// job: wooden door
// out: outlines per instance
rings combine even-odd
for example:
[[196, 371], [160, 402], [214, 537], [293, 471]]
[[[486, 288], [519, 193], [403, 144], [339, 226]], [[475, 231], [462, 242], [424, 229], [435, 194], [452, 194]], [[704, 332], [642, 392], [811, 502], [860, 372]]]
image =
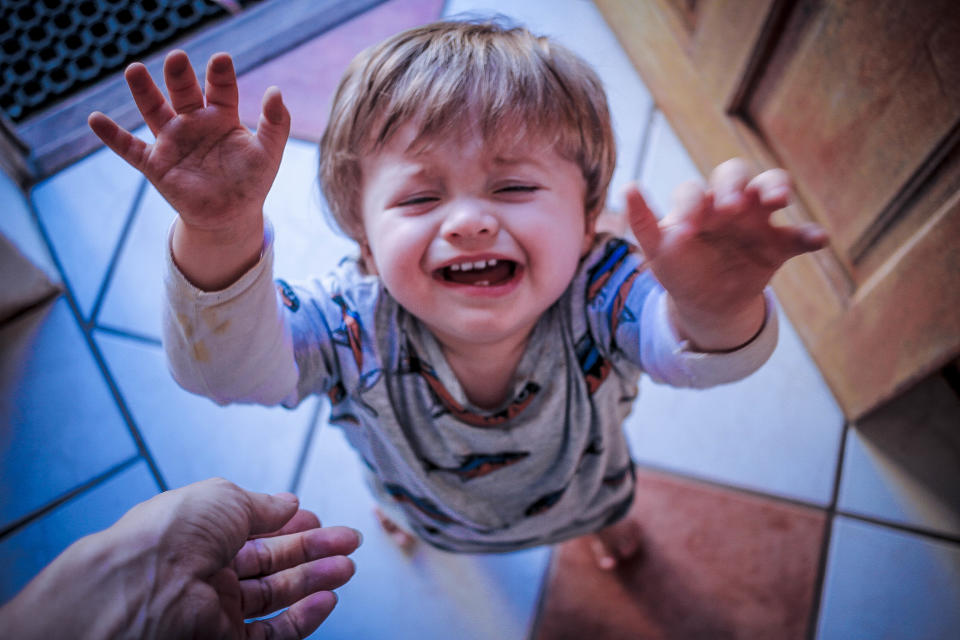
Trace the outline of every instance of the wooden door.
[[960, 3], [955, 0], [595, 0], [694, 161], [704, 173], [735, 154], [751, 159], [758, 169], [781, 165], [793, 174], [797, 196], [795, 204], [779, 214], [781, 220], [814, 220], [831, 232], [830, 248], [789, 262], [773, 281], [783, 305], [849, 418], [859, 417], [960, 354]]

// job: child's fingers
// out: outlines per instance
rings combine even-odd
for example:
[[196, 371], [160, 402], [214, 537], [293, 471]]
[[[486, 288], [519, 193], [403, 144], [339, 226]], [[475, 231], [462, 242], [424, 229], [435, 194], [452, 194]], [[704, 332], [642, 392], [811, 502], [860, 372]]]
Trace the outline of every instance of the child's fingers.
[[136, 62], [126, 68], [124, 75], [132, 96], [144, 120], [155, 136], [161, 127], [176, 115], [163, 94], [153, 81], [147, 69], [142, 63]]
[[751, 176], [750, 169], [746, 162], [739, 158], [733, 158], [717, 166], [711, 174], [709, 182], [713, 195], [713, 204], [716, 211], [721, 214], [737, 214], [745, 211], [749, 203], [744, 191]]
[[171, 104], [176, 113], [187, 113], [203, 108], [204, 100], [198, 80], [186, 53], [181, 50], [174, 50], [166, 56], [163, 67], [164, 77]]
[[789, 204], [792, 189], [790, 175], [782, 169], [777, 168], [765, 171], [753, 178], [747, 185], [746, 190], [756, 192], [760, 206], [772, 210], [783, 208]]
[[824, 248], [828, 242], [828, 236], [824, 229], [815, 223], [807, 223], [802, 225], [777, 228], [777, 245], [782, 254], [782, 261], [786, 261], [794, 256]]
[[100, 112], [93, 112], [88, 118], [88, 124], [95, 134], [113, 151], [136, 169], [143, 171], [143, 165], [147, 144], [118, 125], [106, 115]]
[[635, 184], [631, 184], [626, 188], [625, 197], [629, 224], [647, 259], [652, 261], [658, 253], [662, 238], [661, 232], [657, 218], [651, 210]]
[[207, 66], [205, 86], [206, 101], [208, 105], [213, 105], [236, 112], [238, 105], [238, 89], [236, 76], [232, 60], [229, 54], [223, 52], [212, 55]]
[[260, 117], [256, 134], [265, 149], [272, 154], [282, 154], [290, 129], [290, 116], [282, 100], [282, 96], [279, 88], [272, 86], [265, 92], [262, 105], [262, 112]]
[[673, 207], [670, 213], [665, 219], [665, 223], [672, 224], [682, 220], [696, 227], [703, 226], [709, 215], [711, 208], [711, 203], [707, 196], [701, 183], [693, 179], [680, 184], [672, 193]]

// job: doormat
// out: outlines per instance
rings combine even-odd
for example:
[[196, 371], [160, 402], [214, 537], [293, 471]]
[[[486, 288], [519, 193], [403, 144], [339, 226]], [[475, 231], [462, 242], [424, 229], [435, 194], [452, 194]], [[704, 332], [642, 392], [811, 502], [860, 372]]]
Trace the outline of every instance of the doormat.
[[188, 33], [261, 0], [144, 0], [136, 3], [125, 0], [1, 0], [0, 5], [0, 110], [12, 122], [17, 123], [48, 108], [134, 61], [146, 57]]

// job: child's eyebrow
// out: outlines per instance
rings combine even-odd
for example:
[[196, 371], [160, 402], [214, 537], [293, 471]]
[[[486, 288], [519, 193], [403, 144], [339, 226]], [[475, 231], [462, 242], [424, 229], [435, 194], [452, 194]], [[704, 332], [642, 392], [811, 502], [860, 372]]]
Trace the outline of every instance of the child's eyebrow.
[[496, 156], [492, 159], [494, 165], [510, 167], [524, 165], [530, 165], [543, 170], [544, 166], [535, 156]]

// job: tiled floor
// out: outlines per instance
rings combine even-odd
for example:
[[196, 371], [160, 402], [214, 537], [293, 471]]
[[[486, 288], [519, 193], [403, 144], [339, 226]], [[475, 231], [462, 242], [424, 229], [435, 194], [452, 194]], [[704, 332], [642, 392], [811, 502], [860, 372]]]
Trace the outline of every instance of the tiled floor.
[[[293, 490], [328, 523], [350, 524], [365, 531], [365, 544], [356, 554], [358, 575], [341, 590], [340, 605], [317, 636], [331, 638], [880, 638], [960, 638], [960, 434], [955, 419], [960, 410], [955, 392], [936, 377], [857, 425], [847, 425], [822, 379], [785, 316], [778, 349], [764, 369], [745, 381], [705, 392], [681, 391], [646, 383], [626, 428], [640, 471], [635, 510], [644, 523], [644, 553], [614, 574], [595, 570], [581, 542], [501, 556], [455, 556], [422, 547], [409, 558], [390, 544], [375, 524], [356, 458], [326, 419], [326, 403], [313, 398], [294, 411], [242, 406], [223, 408], [179, 390], [166, 371], [159, 343], [159, 304], [162, 249], [173, 211], [140, 176], [104, 149], [36, 186], [24, 202], [4, 183], [0, 230], [67, 289], [54, 303], [20, 315], [0, 328], [0, 602], [5, 601], [73, 539], [111, 523], [127, 508], [157, 491], [217, 474], [259, 491]], [[391, 0], [242, 77], [243, 118], [254, 123], [263, 88], [279, 84], [294, 116], [294, 135], [265, 208], [277, 228], [278, 274], [292, 280], [327, 269], [352, 246], [326, 227], [315, 186], [316, 146], [335, 79], [354, 52], [406, 26], [461, 12], [502, 13], [561, 40], [596, 65], [609, 90], [620, 153], [610, 204], [619, 207], [618, 189], [637, 178], [658, 210], [666, 210], [673, 186], [699, 175], [594, 6], [586, 1]]]

